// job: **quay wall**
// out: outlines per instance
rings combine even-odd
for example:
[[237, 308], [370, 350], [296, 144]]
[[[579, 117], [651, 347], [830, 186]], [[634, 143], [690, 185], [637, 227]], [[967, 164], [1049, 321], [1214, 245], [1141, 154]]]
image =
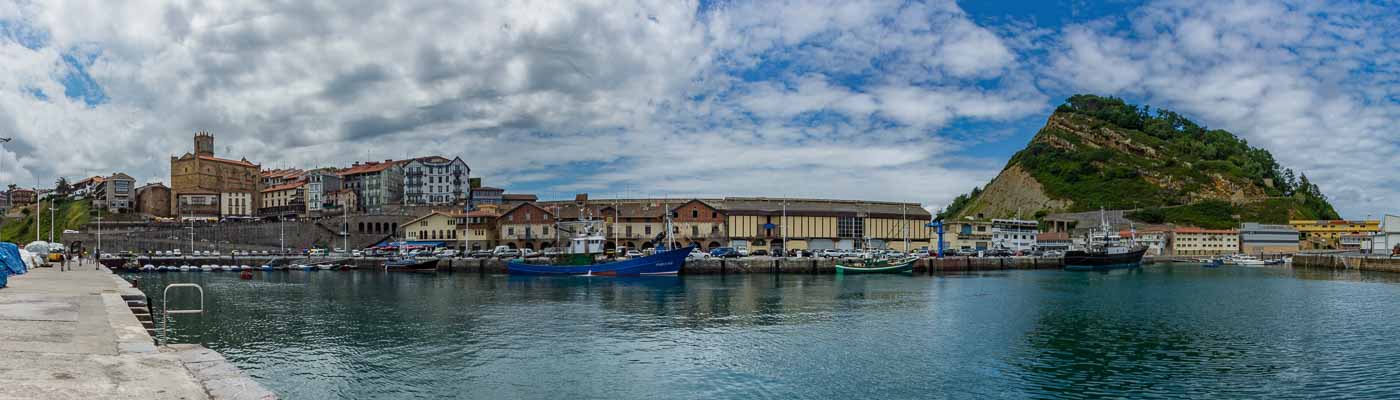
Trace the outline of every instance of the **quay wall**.
[[1294, 256], [1293, 265], [1299, 267], [1334, 269], [1355, 269], [1365, 271], [1400, 272], [1400, 257], [1370, 255], [1320, 254], [1300, 254]]
[[[836, 272], [835, 266], [842, 261], [832, 259], [810, 258], [779, 258], [754, 257], [741, 259], [712, 259], [687, 261], [680, 274], [691, 275], [764, 273], [831, 274]], [[973, 271], [1019, 269], [1057, 269], [1063, 266], [1061, 258], [1006, 257], [1002, 258], [973, 258], [961, 257], [940, 259], [932, 258], [919, 259], [915, 264], [914, 269], [916, 273], [931, 273]], [[455, 259], [442, 261], [439, 267], [463, 272], [506, 273], [506, 261], [495, 259]]]
[[[764, 273], [812, 274], [832, 274], [836, 272], [835, 266], [843, 260], [820, 258], [789, 258], [752, 257], [739, 259], [723, 259], [689, 260], [681, 270], [681, 274], [698, 275]], [[381, 257], [344, 258], [328, 257], [224, 257], [178, 257], [140, 258], [135, 261], [137, 266], [149, 264], [158, 266], [203, 265], [248, 265], [256, 267], [262, 265], [311, 264], [331, 262], [338, 264], [352, 264], [361, 269], [381, 268], [386, 259]], [[949, 257], [944, 259], [924, 258], [915, 262], [914, 269], [915, 273], [932, 273], [1024, 269], [1058, 269], [1063, 267], [1061, 258], [1053, 257]], [[507, 260], [467, 258], [463, 259], [446, 259], [439, 261], [439, 269], [456, 272], [505, 273]], [[103, 264], [114, 269], [119, 268], [128, 261], [116, 259], [103, 260]]]

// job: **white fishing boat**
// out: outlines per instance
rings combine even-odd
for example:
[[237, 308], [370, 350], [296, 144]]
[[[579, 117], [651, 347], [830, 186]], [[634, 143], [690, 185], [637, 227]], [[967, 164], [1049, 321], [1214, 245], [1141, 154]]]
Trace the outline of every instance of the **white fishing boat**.
[[1256, 257], [1252, 256], [1239, 254], [1230, 257], [1226, 262], [1233, 265], [1252, 266], [1266, 265], [1267, 262]]

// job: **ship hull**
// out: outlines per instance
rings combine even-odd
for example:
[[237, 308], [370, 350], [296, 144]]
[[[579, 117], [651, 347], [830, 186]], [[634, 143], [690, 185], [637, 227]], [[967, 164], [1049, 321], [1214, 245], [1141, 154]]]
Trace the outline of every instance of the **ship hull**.
[[1135, 250], [1118, 254], [1110, 254], [1079, 251], [1071, 251], [1066, 253], [1064, 257], [1065, 270], [1073, 271], [1087, 271], [1116, 269], [1137, 267], [1141, 265], [1141, 261], [1147, 248], [1140, 248]]

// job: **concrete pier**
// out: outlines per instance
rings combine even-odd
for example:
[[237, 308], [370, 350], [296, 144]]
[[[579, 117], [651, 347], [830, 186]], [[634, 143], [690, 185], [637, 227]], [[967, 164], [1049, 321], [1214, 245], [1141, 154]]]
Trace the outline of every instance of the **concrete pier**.
[[1334, 254], [1298, 254], [1293, 257], [1293, 266], [1300, 267], [1335, 269], [1352, 269], [1365, 271], [1400, 272], [1400, 258], [1387, 255]]
[[[72, 271], [61, 271], [56, 268], [40, 268], [23, 275], [10, 277], [8, 288], [0, 289], [0, 378], [0, 399], [269, 399], [277, 397], [219, 357], [215, 360], [200, 346], [157, 347], [134, 309], [145, 310], [145, 296], [108, 270], [91, 263], [75, 263]], [[215, 368], [222, 373], [200, 373]]]

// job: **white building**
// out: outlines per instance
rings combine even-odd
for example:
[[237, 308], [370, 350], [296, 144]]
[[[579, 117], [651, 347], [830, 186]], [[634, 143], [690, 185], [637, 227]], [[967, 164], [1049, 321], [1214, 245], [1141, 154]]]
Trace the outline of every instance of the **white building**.
[[470, 169], [466, 163], [458, 157], [451, 159], [439, 156], [430, 156], [411, 160], [404, 165], [404, 184], [403, 200], [405, 205], [442, 205], [458, 203], [467, 204], [470, 199], [471, 190], [469, 181]]
[[321, 169], [309, 171], [306, 175], [307, 185], [305, 195], [306, 206], [308, 215], [319, 216], [325, 204], [334, 202], [327, 194], [335, 192], [342, 188], [341, 177], [332, 169]]
[[1370, 248], [1372, 253], [1377, 254], [1391, 254], [1400, 244], [1400, 216], [1386, 214], [1381, 220], [1380, 231], [1374, 234], [1370, 240]]
[[219, 194], [219, 199], [218, 204], [220, 208], [219, 217], [252, 217], [256, 211], [257, 207], [253, 204], [253, 197], [251, 193], [237, 192], [225, 192]]
[[1009, 219], [992, 219], [992, 248], [1014, 251], [1033, 251], [1037, 245], [1038, 225], [1036, 221]]

